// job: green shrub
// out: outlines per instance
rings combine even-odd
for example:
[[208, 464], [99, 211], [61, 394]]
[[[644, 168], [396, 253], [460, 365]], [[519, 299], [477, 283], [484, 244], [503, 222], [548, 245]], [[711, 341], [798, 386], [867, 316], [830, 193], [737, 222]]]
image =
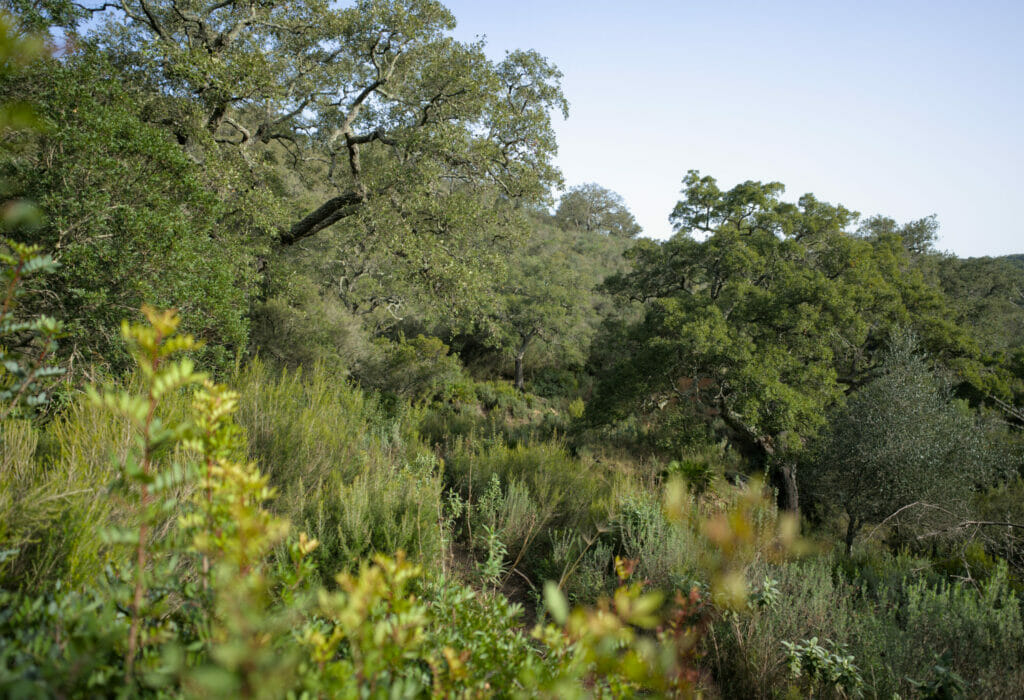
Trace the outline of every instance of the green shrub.
[[528, 390], [542, 397], [549, 398], [572, 396], [579, 391], [579, 381], [576, 373], [567, 369], [549, 366], [544, 366], [535, 370], [527, 383]]
[[990, 579], [977, 587], [969, 584], [953, 583], [932, 587], [920, 582], [909, 585], [906, 594], [906, 604], [897, 610], [890, 606], [886, 611], [890, 624], [901, 625], [905, 634], [904, 649], [898, 656], [902, 680], [920, 674], [921, 670], [930, 669], [937, 654], [949, 653], [953, 669], [969, 681], [971, 694], [990, 698], [1018, 696], [1024, 685], [1024, 626], [1019, 599], [1010, 589], [1005, 565], [1000, 565]]
[[[123, 460], [131, 444], [128, 421], [90, 403], [78, 394], [42, 429], [20, 421], [7, 421], [0, 425], [0, 541], [0, 550], [19, 550], [0, 565], [0, 587], [38, 586], [60, 579], [72, 586], [93, 583], [101, 578], [110, 553], [99, 533], [132, 517], [133, 506], [116, 498], [108, 497], [107, 492], [117, 476], [117, 464]], [[188, 412], [188, 398], [177, 392], [164, 399], [165, 414], [178, 420]], [[138, 387], [136, 379], [128, 379], [117, 386]], [[165, 465], [179, 458], [176, 453], [162, 458]], [[176, 516], [173, 512], [164, 515], [166, 521]]]
[[939, 580], [935, 575], [919, 576], [928, 561], [908, 558], [876, 558], [869, 571], [871, 584], [861, 579], [847, 580], [842, 559], [819, 557], [771, 569], [771, 575], [779, 581], [777, 604], [751, 608], [747, 613], [724, 618], [716, 624], [710, 660], [722, 692], [729, 697], [766, 697], [789, 682], [783, 641], [826, 638], [843, 647], [862, 673], [867, 694], [876, 697], [913, 696], [915, 683], [934, 681], [936, 658], [949, 653], [948, 671], [969, 681], [968, 694], [974, 697], [1017, 698], [1024, 682], [1024, 637], [1019, 600], [1009, 587], [1005, 564], [998, 567], [991, 578], [977, 586]]
[[319, 364], [309, 369], [271, 373], [263, 363], [254, 360], [236, 378], [241, 393], [238, 422], [247, 432], [251, 457], [257, 461], [279, 493], [270, 506], [323, 543], [314, 555], [324, 573], [350, 569], [373, 552], [392, 552], [402, 549], [428, 562], [441, 553], [441, 534], [437, 525], [440, 512], [441, 478], [434, 457], [420, 442], [414, 427], [418, 416], [397, 405], [397, 415], [388, 415], [378, 403], [349, 382], [340, 371]]
[[486, 418], [475, 407], [462, 405], [448, 406], [433, 405], [424, 410], [418, 429], [424, 441], [432, 445], [442, 445], [459, 438], [465, 438], [482, 433], [493, 434], [496, 430], [493, 419]]
[[417, 402], [436, 398], [448, 387], [462, 379], [462, 367], [457, 357], [449, 354], [449, 347], [438, 338], [419, 335], [409, 340], [402, 336], [396, 341], [378, 340], [383, 348], [383, 359], [375, 366], [365, 368], [359, 375], [364, 384], [405, 400]]
[[831, 691], [843, 698], [862, 698], [864, 682], [859, 669], [855, 666], [853, 655], [847, 655], [841, 645], [825, 640], [826, 645], [832, 646], [832, 651], [818, 643], [816, 636], [801, 642], [783, 642], [790, 679], [796, 681], [808, 692], [809, 698], [824, 692]]
[[253, 314], [251, 344], [257, 353], [289, 368], [310, 367], [319, 363], [353, 372], [380, 361], [382, 352], [380, 347], [371, 342], [359, 318], [346, 310], [343, 305], [325, 295], [311, 279], [298, 275], [290, 275], [286, 289], [256, 305]]
[[436, 562], [443, 554], [442, 534], [438, 527], [442, 483], [434, 459], [426, 454], [412, 464], [363, 472], [350, 481], [330, 479], [318, 483], [308, 494], [305, 507], [291, 515], [295, 523], [318, 539], [321, 545], [314, 554], [319, 570], [326, 572], [348, 571], [373, 554], [402, 551], [423, 562]]
[[555, 527], [571, 526], [583, 530], [592, 529], [607, 519], [611, 490], [611, 479], [596, 465], [569, 457], [562, 445], [554, 443], [509, 446], [499, 443], [469, 439], [458, 441], [449, 449], [446, 459], [446, 480], [467, 498], [472, 493], [477, 498], [485, 492], [494, 474], [502, 484], [518, 481], [527, 488], [531, 499], [554, 513], [550, 524]]
[[124, 643], [128, 630], [128, 619], [96, 591], [78, 592], [67, 590], [22, 595], [0, 590], [0, 681], [0, 696], [12, 698], [85, 697], [114, 697], [126, 692], [122, 674]]
[[660, 500], [652, 494], [640, 491], [629, 495], [620, 502], [611, 524], [611, 535], [614, 539], [616, 550], [623, 558], [636, 561], [636, 575], [654, 587], [663, 590], [688, 589], [699, 573], [699, 559], [701, 545], [692, 529], [666, 520]]

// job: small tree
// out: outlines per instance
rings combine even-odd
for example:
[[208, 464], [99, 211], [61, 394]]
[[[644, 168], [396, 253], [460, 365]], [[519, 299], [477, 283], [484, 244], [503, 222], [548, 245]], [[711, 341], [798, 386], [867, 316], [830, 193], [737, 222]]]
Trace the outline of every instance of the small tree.
[[894, 340], [882, 364], [882, 374], [854, 394], [835, 417], [811, 462], [804, 469], [804, 483], [818, 502], [844, 511], [848, 518], [846, 542], [848, 552], [860, 528], [867, 522], [880, 522], [893, 517], [899, 525], [902, 515], [959, 517], [968, 504], [970, 493], [993, 478], [996, 459], [976, 416], [953, 400], [948, 387], [933, 374], [925, 358], [916, 351], [915, 341], [908, 336]]
[[586, 291], [577, 275], [567, 261], [556, 256], [550, 251], [537, 251], [548, 255], [534, 257], [524, 256], [514, 262], [507, 277], [499, 289], [500, 296], [493, 319], [495, 328], [492, 342], [512, 355], [515, 365], [515, 386], [519, 391], [524, 391], [524, 358], [529, 347], [537, 340], [556, 346], [565, 346], [578, 338], [571, 332], [581, 321], [583, 309], [580, 298]]
[[564, 229], [573, 228], [629, 239], [638, 236], [642, 230], [620, 195], [594, 183], [588, 183], [571, 188], [561, 199], [555, 215], [555, 222]]

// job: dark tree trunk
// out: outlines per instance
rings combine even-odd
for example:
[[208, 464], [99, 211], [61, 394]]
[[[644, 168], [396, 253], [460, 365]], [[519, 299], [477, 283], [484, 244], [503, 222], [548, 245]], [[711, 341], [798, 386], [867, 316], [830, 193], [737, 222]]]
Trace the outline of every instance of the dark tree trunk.
[[759, 434], [746, 424], [742, 417], [735, 413], [723, 402], [719, 402], [720, 415], [732, 432], [731, 441], [755, 469], [768, 467], [772, 486], [778, 491], [777, 503], [779, 508], [794, 513], [798, 512], [799, 504], [795, 462], [783, 459], [775, 450], [773, 439], [769, 436]]
[[515, 355], [515, 388], [521, 392], [524, 392], [524, 383], [523, 364], [524, 352], [520, 352]]
[[852, 545], [858, 529], [859, 529], [859, 521], [851, 515], [849, 517], [845, 540], [846, 548], [846, 552], [849, 557], [852, 551]]
[[357, 190], [337, 196], [329, 200], [295, 224], [286, 232], [281, 233], [280, 243], [284, 245], [291, 245], [322, 230], [327, 227], [353, 214], [360, 206], [364, 204], [367, 198], [363, 192]]
[[794, 513], [798, 512], [799, 505], [796, 475], [796, 465], [791, 462], [781, 462], [776, 464], [772, 472], [773, 484], [778, 491], [778, 505], [780, 509]]

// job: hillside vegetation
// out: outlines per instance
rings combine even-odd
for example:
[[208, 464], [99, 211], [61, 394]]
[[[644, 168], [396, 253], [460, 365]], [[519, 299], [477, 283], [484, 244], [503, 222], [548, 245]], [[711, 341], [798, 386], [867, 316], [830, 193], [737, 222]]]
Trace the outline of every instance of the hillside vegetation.
[[359, 0], [355, 3], [130, 0], [89, 10], [68, 2], [7, 3], [0, 38], [0, 181], [3, 185], [0, 299], [0, 697], [404, 698], [408, 697], [1021, 698], [1024, 689], [1024, 255], [961, 259], [939, 251], [934, 216], [901, 223], [754, 180], [727, 187], [697, 170], [684, 171], [670, 240], [647, 239], [621, 196], [594, 182], [566, 188], [554, 161], [552, 115], [568, 113], [558, 68], [532, 50], [490, 60], [483, 44], [454, 40], [455, 17], [435, 0]]

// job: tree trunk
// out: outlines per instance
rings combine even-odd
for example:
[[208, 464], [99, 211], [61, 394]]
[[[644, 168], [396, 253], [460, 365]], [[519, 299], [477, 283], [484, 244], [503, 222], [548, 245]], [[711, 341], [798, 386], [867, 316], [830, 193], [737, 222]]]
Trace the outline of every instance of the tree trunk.
[[532, 332], [520, 336], [521, 342], [515, 353], [515, 388], [521, 392], [524, 392], [523, 358], [528, 347], [536, 333]]
[[798, 498], [798, 490], [796, 478], [796, 465], [791, 462], [782, 462], [777, 464], [772, 471], [774, 484], [778, 491], [778, 505], [780, 509], [795, 513], [798, 512], [799, 505]]
[[732, 441], [743, 456], [747, 458], [753, 467], [768, 467], [772, 485], [778, 492], [777, 504], [780, 509], [796, 513], [799, 506], [795, 462], [785, 459], [776, 453], [773, 437], [759, 433], [750, 426], [724, 402], [720, 400], [717, 405], [721, 417], [733, 432]]
[[327, 227], [355, 213], [367, 200], [366, 194], [358, 189], [338, 196], [329, 200], [295, 224], [287, 231], [282, 233], [280, 240], [282, 245], [291, 245], [322, 230]]
[[858, 529], [859, 529], [859, 523], [857, 519], [851, 515], [849, 515], [847, 530], [845, 540], [847, 557], [852, 553], [852, 545]]

